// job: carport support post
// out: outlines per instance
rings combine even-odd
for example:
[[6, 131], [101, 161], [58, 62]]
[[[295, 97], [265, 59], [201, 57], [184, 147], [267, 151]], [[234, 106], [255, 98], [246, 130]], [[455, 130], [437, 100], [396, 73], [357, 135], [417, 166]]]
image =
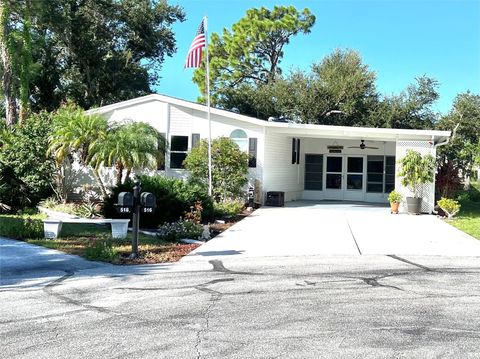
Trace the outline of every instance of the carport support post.
[[134, 208], [133, 206], [132, 231], [133, 234], [132, 239], [132, 252], [130, 258], [138, 258], [138, 238], [139, 230], [140, 208], [140, 199], [141, 185], [137, 180], [134, 184], [133, 190]]

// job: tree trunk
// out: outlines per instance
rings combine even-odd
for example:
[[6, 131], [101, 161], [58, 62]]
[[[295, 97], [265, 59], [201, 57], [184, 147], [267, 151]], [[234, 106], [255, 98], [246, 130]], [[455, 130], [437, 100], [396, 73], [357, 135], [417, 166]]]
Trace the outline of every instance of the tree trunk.
[[11, 55], [9, 52], [8, 44], [9, 30], [8, 26], [9, 18], [9, 10], [6, 4], [1, 0], [0, 1], [0, 24], [1, 28], [0, 39], [0, 52], [3, 68], [2, 82], [6, 103], [6, 122], [9, 127], [17, 123], [18, 119], [16, 100], [13, 93], [13, 72], [12, 68]]
[[20, 79], [20, 110], [19, 121], [22, 122], [28, 117], [29, 111], [29, 100], [30, 84], [32, 61], [33, 63], [32, 56], [31, 31], [31, 0], [25, 0], [24, 21], [24, 25], [22, 35], [23, 46]]
[[120, 186], [122, 183], [123, 172], [124, 168], [123, 163], [119, 162], [117, 162], [116, 167], [117, 172], [116, 175], [116, 186]]
[[108, 193], [107, 192], [104, 184], [101, 178], [100, 174], [97, 169], [93, 168], [93, 174], [100, 188], [102, 195], [104, 199], [108, 197]]
[[125, 179], [125, 182], [130, 176], [131, 172], [131, 168], [127, 168]]

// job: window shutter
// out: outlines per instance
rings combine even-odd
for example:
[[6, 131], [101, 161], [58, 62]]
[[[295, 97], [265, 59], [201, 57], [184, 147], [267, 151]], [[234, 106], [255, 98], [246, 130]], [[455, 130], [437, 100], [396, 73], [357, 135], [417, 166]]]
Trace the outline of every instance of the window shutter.
[[297, 159], [296, 152], [296, 139], [294, 138], [292, 138], [292, 146], [291, 163], [294, 164], [296, 163], [296, 157]]
[[200, 141], [200, 134], [196, 133], [194, 133], [192, 134], [192, 138], [191, 147], [192, 149], [198, 145]]
[[[164, 151], [165, 151], [165, 148], [160, 145], [166, 141], [165, 135], [166, 137], [166, 134], [164, 133], [160, 133], [160, 137], [158, 143], [158, 149]], [[163, 159], [159, 159], [157, 162], [157, 170], [165, 170], [165, 154], [164, 152]]]
[[299, 164], [300, 164], [300, 139], [297, 139], [296, 154], [296, 163]]
[[249, 164], [248, 164], [250, 168], [256, 168], [257, 162], [257, 138], [249, 138]]

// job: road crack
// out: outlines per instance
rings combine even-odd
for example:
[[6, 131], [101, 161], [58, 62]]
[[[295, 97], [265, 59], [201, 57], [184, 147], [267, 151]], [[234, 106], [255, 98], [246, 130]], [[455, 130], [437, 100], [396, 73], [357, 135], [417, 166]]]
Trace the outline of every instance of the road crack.
[[210, 316], [216, 303], [223, 297], [223, 293], [212, 289], [207, 286], [221, 282], [234, 281], [234, 278], [223, 278], [221, 279], [215, 279], [195, 286], [195, 288], [201, 291], [210, 295], [209, 301], [207, 306], [203, 315], [204, 325], [197, 331], [196, 336], [196, 341], [194, 346], [196, 354], [196, 358], [199, 359], [202, 357], [200, 348], [203, 340], [210, 327]]
[[53, 296], [69, 304], [81, 307], [103, 313], [113, 313], [109, 310], [108, 309], [96, 306], [90, 305], [61, 294], [54, 291], [54, 288], [58, 287], [65, 281], [70, 278], [74, 276], [75, 272], [71, 270], [65, 270], [66, 274], [61, 277], [56, 279], [48, 284], [42, 290], [49, 295]]

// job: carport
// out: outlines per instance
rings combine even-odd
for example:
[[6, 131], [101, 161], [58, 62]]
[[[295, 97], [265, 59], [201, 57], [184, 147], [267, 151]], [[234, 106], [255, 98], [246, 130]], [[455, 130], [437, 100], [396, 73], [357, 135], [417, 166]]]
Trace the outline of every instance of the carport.
[[480, 242], [433, 215], [410, 215], [406, 214], [392, 215], [386, 205], [360, 202], [308, 201], [287, 202], [286, 207], [262, 207], [223, 233], [197, 249], [183, 260], [188, 260], [216, 256], [282, 256], [305, 255], [368, 255], [372, 254], [401, 255], [443, 255], [480, 256]]

